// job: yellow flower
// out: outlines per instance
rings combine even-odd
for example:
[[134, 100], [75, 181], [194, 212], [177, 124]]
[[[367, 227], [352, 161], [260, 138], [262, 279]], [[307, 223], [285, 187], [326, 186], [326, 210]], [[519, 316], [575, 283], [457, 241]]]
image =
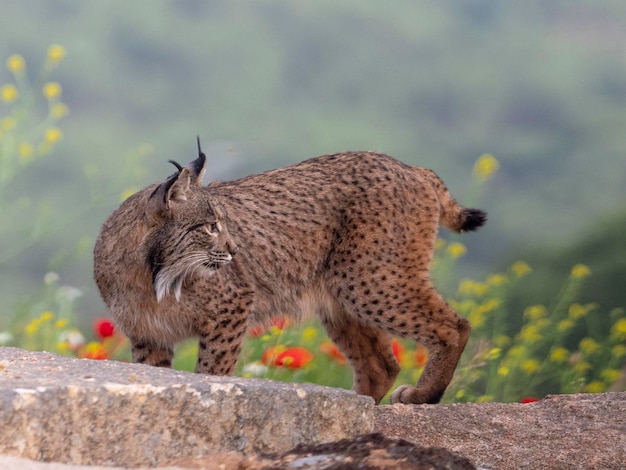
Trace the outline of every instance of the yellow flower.
[[589, 393], [601, 393], [605, 391], [605, 386], [602, 382], [598, 381], [593, 381], [587, 385], [586, 390]]
[[600, 347], [598, 343], [592, 338], [586, 337], [581, 340], [579, 344], [579, 348], [583, 353], [587, 355], [591, 355], [598, 351]]
[[5, 102], [10, 103], [16, 100], [19, 96], [19, 91], [13, 84], [8, 84], [1, 87], [0, 90], [0, 98]]
[[54, 313], [53, 313], [49, 311], [46, 311], [41, 313], [40, 318], [41, 322], [46, 322], [51, 321], [55, 317]]
[[577, 264], [572, 268], [571, 273], [571, 277], [575, 279], [581, 279], [590, 275], [591, 275], [591, 271], [589, 267], [583, 264]]
[[29, 336], [32, 336], [38, 332], [41, 323], [40, 320], [36, 318], [37, 319], [33, 319], [26, 325], [25, 329], [25, 333]]
[[508, 355], [512, 358], [520, 357], [524, 354], [525, 350], [526, 349], [522, 346], [514, 346], [508, 351]]
[[523, 313], [524, 317], [528, 318], [532, 321], [540, 319], [545, 317], [548, 313], [546, 307], [542, 305], [534, 305], [526, 308]]
[[469, 315], [469, 319], [471, 324], [475, 327], [479, 327], [483, 325], [486, 319], [487, 314], [492, 311], [500, 305], [500, 301], [496, 299], [490, 299], [482, 304], [475, 306], [471, 311]]
[[51, 45], [48, 49], [48, 57], [49, 61], [53, 63], [57, 63], [62, 60], [65, 56], [66, 54], [66, 50], [63, 46], [59, 45]]
[[57, 82], [49, 82], [44, 85], [42, 90], [44, 96], [48, 99], [53, 100], [51, 99], [56, 99], [61, 96], [62, 89], [61, 85]]
[[452, 308], [457, 312], [463, 314], [461, 315], [466, 316], [477, 306], [477, 302], [471, 299], [466, 299], [460, 302], [455, 300], [451, 299], [449, 303]]
[[448, 252], [453, 259], [456, 259], [466, 254], [467, 250], [465, 246], [462, 244], [458, 242], [452, 242], [454, 243], [450, 243], [447, 249]]
[[486, 280], [487, 285], [498, 286], [504, 284], [507, 280], [506, 276], [504, 274], [498, 273], [499, 274], [494, 274], [489, 276]]
[[506, 376], [509, 374], [510, 370], [508, 367], [503, 367], [505, 366], [498, 368], [497, 373], [501, 376]]
[[63, 103], [55, 103], [51, 108], [50, 112], [52, 116], [53, 117], [58, 119], [68, 114], [69, 111], [67, 106]]
[[611, 328], [611, 338], [619, 340], [626, 340], [626, 318], [621, 318], [615, 322]]
[[552, 362], [559, 363], [567, 361], [567, 360], [569, 356], [569, 352], [566, 348], [560, 347], [556, 347], [558, 348], [553, 349], [550, 355], [550, 359]]
[[0, 123], [0, 128], [3, 130], [9, 130], [13, 129], [16, 125], [16, 122], [14, 118], [10, 117], [5, 117]]
[[565, 319], [560, 321], [557, 325], [557, 330], [562, 332], [567, 330], [570, 329], [575, 326], [575, 324], [572, 320], [568, 319]]
[[531, 343], [536, 342], [542, 339], [543, 337], [539, 332], [537, 326], [530, 324], [532, 325], [527, 325], [523, 327], [519, 334], [522, 339]]
[[476, 403], [482, 403], [489, 402], [493, 401], [493, 396], [489, 395], [482, 395], [476, 399]]
[[58, 319], [54, 324], [54, 328], [58, 329], [62, 329], [66, 327], [68, 325], [68, 321], [65, 319]]
[[29, 160], [32, 155], [34, 151], [34, 150], [33, 146], [29, 143], [21, 143], [18, 148], [18, 153], [22, 161], [29, 161]]
[[626, 345], [618, 344], [619, 345], [615, 345], [612, 349], [612, 355], [617, 358], [620, 358], [626, 356]]
[[318, 332], [317, 328], [310, 326], [311, 327], [307, 327], [303, 330], [302, 335], [303, 340], [308, 341], [314, 340], [317, 336]]
[[458, 292], [461, 295], [469, 295], [473, 293], [474, 291], [474, 286], [475, 282], [466, 278], [459, 283]]
[[583, 306], [577, 303], [573, 303], [569, 308], [568, 313], [569, 317], [575, 320], [584, 317], [587, 313], [587, 309]]
[[124, 201], [137, 192], [139, 190], [136, 188], [129, 188], [122, 192], [121, 196], [121, 200], [122, 202]]
[[271, 335], [278, 336], [279, 336], [282, 334], [282, 330], [279, 328], [275, 326], [271, 326], [268, 331]]
[[516, 276], [522, 278], [520, 277], [526, 276], [526, 275], [531, 273], [532, 271], [531, 267], [526, 263], [523, 261], [517, 261], [511, 266], [511, 270]]
[[475, 163], [473, 170], [473, 173], [481, 180], [487, 180], [497, 171], [499, 167], [499, 163], [496, 158], [489, 154], [482, 154]]
[[63, 136], [63, 134], [61, 130], [55, 127], [54, 127], [47, 129], [45, 133], [45, 141], [49, 143], [54, 143], [60, 140]]
[[25, 63], [24, 59], [21, 55], [17, 54], [13, 54], [8, 58], [6, 63], [7, 67], [11, 72], [16, 74], [25, 71]]
[[462, 399], [465, 395], [465, 391], [462, 389], [461, 389], [456, 392], [455, 397], [458, 399]]
[[505, 347], [509, 345], [511, 341], [510, 337], [506, 335], [500, 334], [495, 337], [493, 341], [496, 346], [501, 348]]
[[578, 375], [584, 375], [588, 370], [592, 368], [591, 364], [585, 361], [579, 361], [581, 362], [576, 362], [573, 366], [573, 368], [574, 372]]
[[522, 362], [521, 365], [522, 370], [524, 370], [527, 374], [532, 375], [538, 371], [540, 366], [539, 362], [537, 360], [533, 359], [527, 359]]
[[622, 373], [620, 370], [612, 369], [605, 369], [601, 371], [600, 376], [607, 384], [612, 384], [618, 380], [622, 375]]
[[493, 348], [487, 353], [486, 360], [490, 361], [493, 360], [494, 360], [499, 358], [502, 350], [500, 349], [502, 348]]
[[487, 283], [476, 282], [471, 280], [466, 279], [460, 282], [458, 290], [458, 293], [462, 295], [473, 295], [478, 297], [482, 297], [488, 293], [490, 288]]

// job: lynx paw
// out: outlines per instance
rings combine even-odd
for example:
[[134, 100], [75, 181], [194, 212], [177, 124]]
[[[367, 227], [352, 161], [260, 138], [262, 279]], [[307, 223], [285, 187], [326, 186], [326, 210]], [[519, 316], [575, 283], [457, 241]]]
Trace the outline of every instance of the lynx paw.
[[390, 402], [393, 404], [397, 403], [408, 404], [438, 404], [444, 392], [430, 392], [421, 388], [415, 387], [408, 385], [402, 385], [393, 392], [390, 397]]

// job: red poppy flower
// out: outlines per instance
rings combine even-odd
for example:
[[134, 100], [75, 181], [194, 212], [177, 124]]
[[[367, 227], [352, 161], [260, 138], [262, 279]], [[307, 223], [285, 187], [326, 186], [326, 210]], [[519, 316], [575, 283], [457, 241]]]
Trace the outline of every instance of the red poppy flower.
[[271, 320], [272, 325], [282, 331], [285, 327], [287, 322], [285, 318], [283, 317], [273, 317]]
[[319, 348], [321, 352], [327, 355], [333, 359], [340, 364], [344, 365], [347, 363], [347, 359], [333, 342], [329, 340], [326, 340], [321, 343]]
[[520, 400], [521, 405], [522, 404], [526, 404], [540, 401], [540, 398], [532, 397], [525, 397]]
[[78, 356], [80, 358], [92, 359], [97, 360], [105, 360], [109, 358], [108, 353], [102, 344], [95, 342], [91, 342], [79, 349]]
[[287, 348], [283, 346], [275, 346], [267, 349], [263, 354], [261, 359], [262, 363], [269, 366], [284, 367], [295, 369], [303, 368], [305, 366], [313, 360], [314, 356], [310, 351], [303, 347], [298, 346]]
[[279, 353], [285, 350], [284, 346], [271, 346], [266, 349], [262, 354], [261, 361], [264, 365], [271, 366], [275, 365], [276, 358]]
[[248, 329], [248, 334], [253, 338], [257, 338], [261, 336], [265, 332], [263, 328], [259, 326], [253, 326]]
[[393, 353], [396, 358], [399, 362], [401, 362], [403, 354], [404, 354], [404, 346], [398, 341], [394, 338], [393, 340], [392, 338], [392, 347]]
[[419, 345], [415, 351], [414, 354], [414, 360], [417, 367], [422, 368], [424, 367], [427, 362], [428, 358], [428, 350], [423, 346]]
[[93, 324], [95, 333], [99, 338], [103, 339], [114, 335], [115, 329], [114, 325], [110, 319], [104, 318], [96, 318]]

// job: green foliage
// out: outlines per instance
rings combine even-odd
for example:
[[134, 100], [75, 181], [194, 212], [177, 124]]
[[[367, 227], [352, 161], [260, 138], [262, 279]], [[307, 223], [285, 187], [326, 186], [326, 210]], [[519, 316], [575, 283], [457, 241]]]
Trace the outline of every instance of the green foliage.
[[[591, 275], [589, 268], [581, 264], [575, 265], [551, 307], [529, 303], [520, 311], [507, 311], [507, 297], [510, 291], [532, 276], [530, 267], [526, 263], [516, 262], [508, 272], [491, 275], [484, 282], [462, 281], [454, 299], [450, 301], [451, 306], [470, 320], [473, 328], [472, 335], [449, 393], [458, 401], [517, 401], [526, 396], [542, 397], [546, 394], [607, 391], [622, 375], [621, 369], [626, 362], [626, 332], [622, 331], [626, 323], [625, 311], [617, 309], [607, 315], [595, 304], [579, 304], [578, 299], [582, 287]], [[598, 331], [588, 326], [598, 320], [610, 325], [607, 332]]]
[[43, 200], [32, 200], [28, 194], [21, 194], [15, 190], [17, 178], [31, 165], [49, 155], [56, 143], [63, 137], [63, 133], [57, 126], [60, 120], [68, 114], [68, 108], [61, 100], [62, 89], [60, 84], [54, 81], [48, 81], [48, 77], [65, 55], [65, 49], [55, 44], [49, 48], [47, 59], [38, 74], [39, 78], [33, 85], [29, 79], [24, 58], [18, 54], [10, 55], [6, 61], [6, 66], [13, 76], [13, 81], [0, 86], [0, 212], [4, 220], [13, 220], [12, 224], [5, 223], [0, 226], [0, 236], [6, 241], [0, 250], [0, 265], [40, 240], [51, 230], [51, 216], [49, 204]]

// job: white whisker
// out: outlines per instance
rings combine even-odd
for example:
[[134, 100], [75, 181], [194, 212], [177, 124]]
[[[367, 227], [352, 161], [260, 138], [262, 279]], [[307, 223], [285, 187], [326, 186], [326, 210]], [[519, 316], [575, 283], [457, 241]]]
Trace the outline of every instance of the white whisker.
[[185, 254], [168, 266], [160, 270], [155, 278], [154, 287], [157, 298], [159, 302], [172, 293], [175, 297], [177, 301], [180, 301], [183, 285], [186, 279], [194, 275], [204, 269], [212, 270], [216, 269], [232, 260], [232, 254], [225, 252], [193, 252]]

